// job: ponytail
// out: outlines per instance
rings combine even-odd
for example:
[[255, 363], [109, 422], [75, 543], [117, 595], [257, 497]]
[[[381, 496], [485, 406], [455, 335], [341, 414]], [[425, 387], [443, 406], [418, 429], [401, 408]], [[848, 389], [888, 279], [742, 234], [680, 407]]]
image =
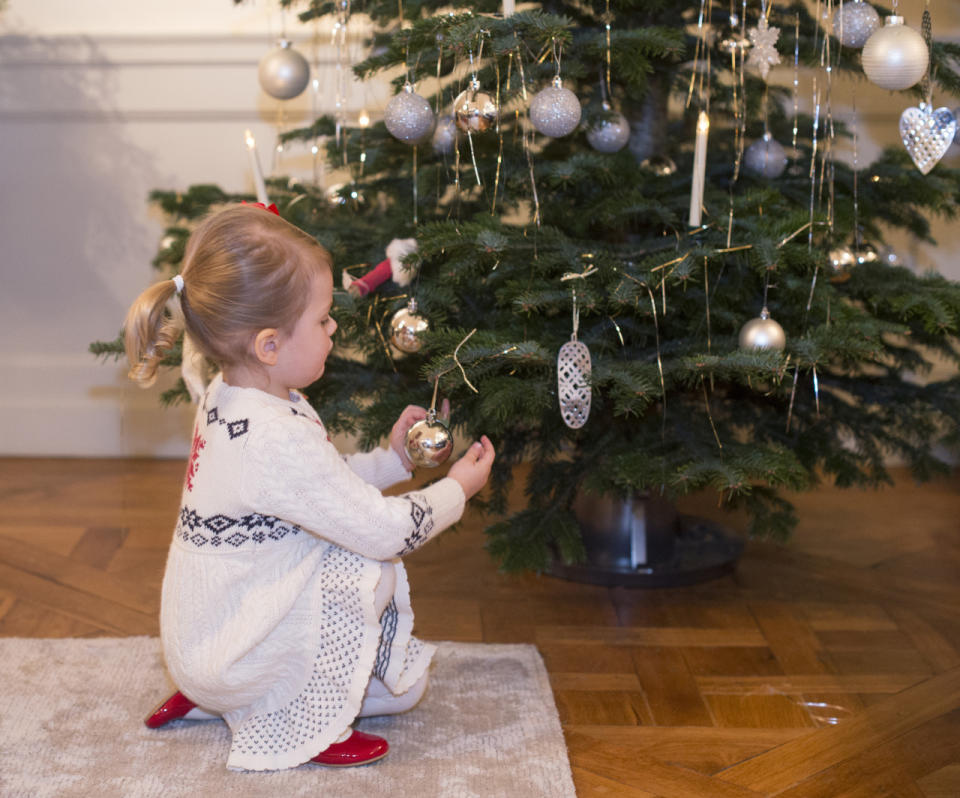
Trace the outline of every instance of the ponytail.
[[174, 347], [183, 327], [182, 314], [171, 315], [167, 308], [167, 303], [179, 290], [173, 279], [156, 283], [145, 290], [133, 303], [127, 314], [124, 326], [124, 339], [126, 354], [131, 367], [127, 375], [144, 389], [155, 382], [159, 365], [164, 356]]

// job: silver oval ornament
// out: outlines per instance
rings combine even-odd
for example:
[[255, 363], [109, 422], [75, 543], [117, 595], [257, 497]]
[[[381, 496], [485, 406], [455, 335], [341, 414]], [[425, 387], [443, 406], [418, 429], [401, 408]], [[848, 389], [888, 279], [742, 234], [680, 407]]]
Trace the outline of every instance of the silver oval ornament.
[[570, 429], [578, 429], [584, 426], [589, 416], [592, 398], [590, 385], [591, 359], [588, 347], [584, 343], [572, 338], [562, 346], [559, 352], [557, 362], [558, 396], [563, 421]]

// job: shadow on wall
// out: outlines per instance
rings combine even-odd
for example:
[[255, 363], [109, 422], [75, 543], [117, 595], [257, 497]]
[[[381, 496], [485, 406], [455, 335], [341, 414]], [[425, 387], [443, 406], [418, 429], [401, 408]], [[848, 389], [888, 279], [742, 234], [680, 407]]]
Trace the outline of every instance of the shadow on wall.
[[100, 363], [86, 351], [90, 340], [112, 339], [120, 329], [128, 304], [154, 277], [150, 263], [163, 227], [160, 218], [151, 218], [146, 198], [149, 190], [171, 178], [158, 173], [154, 158], [133, 141], [131, 112], [121, 107], [123, 64], [108, 61], [95, 42], [83, 37], [48, 39], [23, 36], [0, 36], [0, 180], [6, 199], [0, 219], [4, 289], [0, 294], [0, 319], [15, 343], [0, 358], [5, 374], [2, 402], [9, 420], [0, 424], [0, 441], [5, 454], [159, 454], [189, 438], [180, 414], [159, 410], [156, 391], [142, 392], [126, 380], [124, 364]]

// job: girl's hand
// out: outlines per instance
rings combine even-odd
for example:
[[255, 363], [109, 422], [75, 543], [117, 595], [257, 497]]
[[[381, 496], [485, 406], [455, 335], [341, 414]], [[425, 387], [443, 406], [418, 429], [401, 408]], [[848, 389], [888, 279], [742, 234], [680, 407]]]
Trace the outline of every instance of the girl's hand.
[[[414, 471], [414, 466], [406, 452], [406, 436], [410, 428], [416, 423], [427, 418], [427, 411], [422, 407], [411, 405], [406, 407], [393, 427], [389, 437], [389, 445], [400, 457], [405, 468], [409, 471]], [[444, 399], [441, 406], [440, 416], [445, 422], [449, 419], [450, 411], [450, 404], [448, 399]]]
[[473, 443], [464, 455], [449, 469], [448, 476], [459, 482], [464, 491], [466, 498], [469, 499], [483, 488], [487, 481], [495, 456], [494, 448], [488, 437], [484, 435], [480, 441]]

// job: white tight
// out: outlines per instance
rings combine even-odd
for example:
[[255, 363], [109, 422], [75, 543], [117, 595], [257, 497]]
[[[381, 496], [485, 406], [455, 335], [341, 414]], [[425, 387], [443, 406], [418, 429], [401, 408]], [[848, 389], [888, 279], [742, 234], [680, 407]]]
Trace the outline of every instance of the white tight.
[[[426, 672], [404, 693], [395, 696], [376, 676], [371, 676], [358, 717], [366, 717], [381, 715], [396, 714], [407, 711], [417, 704], [426, 690], [428, 673]], [[396, 575], [392, 563], [384, 561], [374, 599], [376, 613], [379, 617], [390, 603], [396, 588]]]
[[[422, 697], [427, 687], [428, 675], [426, 671], [405, 693], [394, 695], [375, 675], [370, 678], [358, 717], [367, 717], [402, 713], [414, 707]], [[381, 575], [376, 588], [374, 600], [376, 613], [379, 618], [392, 599], [396, 588], [396, 574], [392, 563], [385, 561], [382, 565]], [[190, 720], [212, 719], [219, 716], [210, 714], [196, 707], [184, 716]]]

